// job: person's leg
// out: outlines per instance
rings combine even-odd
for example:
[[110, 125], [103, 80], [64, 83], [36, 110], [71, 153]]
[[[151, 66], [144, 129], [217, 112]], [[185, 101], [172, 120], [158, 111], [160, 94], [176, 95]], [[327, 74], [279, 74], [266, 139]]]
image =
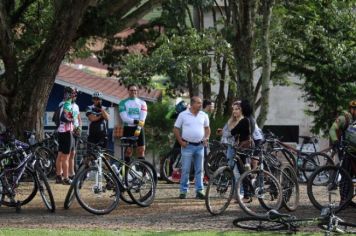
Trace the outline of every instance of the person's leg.
[[56, 160], [56, 183], [62, 183], [62, 157], [63, 153], [60, 151], [59, 150]]
[[68, 184], [70, 183], [69, 178], [69, 161], [70, 153], [72, 149], [73, 145], [73, 137], [71, 133], [72, 132], [66, 132], [65, 135], [65, 140], [63, 148], [63, 154], [61, 160], [62, 164], [63, 176], [63, 184]]
[[193, 154], [194, 149], [192, 147], [194, 146], [190, 145], [189, 145], [184, 148], [182, 148], [181, 153], [181, 158], [182, 170], [180, 182], [180, 192], [183, 193], [187, 193], [189, 186], [189, 176], [191, 165]]
[[144, 159], [145, 157], [145, 138], [144, 129], [142, 129], [137, 141], [137, 157], [140, 159]]
[[69, 174], [68, 172], [70, 178], [73, 178], [75, 174], [75, 168], [76, 162], [75, 164], [76, 157], [75, 159], [76, 155], [76, 152], [78, 139], [75, 136], [74, 138], [74, 145], [70, 153], [69, 157], [69, 161], [68, 165], [69, 164], [68, 170]]
[[204, 190], [203, 181], [203, 173], [204, 151], [204, 147], [201, 145], [197, 146], [194, 146], [194, 151], [193, 158], [195, 173], [195, 188], [196, 192], [201, 192]]

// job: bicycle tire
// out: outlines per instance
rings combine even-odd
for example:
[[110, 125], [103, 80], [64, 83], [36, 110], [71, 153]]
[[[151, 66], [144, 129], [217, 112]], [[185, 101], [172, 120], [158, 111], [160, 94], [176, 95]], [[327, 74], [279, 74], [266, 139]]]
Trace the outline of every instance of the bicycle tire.
[[180, 149], [178, 150], [173, 149], [172, 151], [171, 151], [161, 159], [160, 170], [161, 176], [166, 182], [170, 184], [174, 184], [179, 183], [180, 179], [174, 179], [172, 178], [172, 174], [174, 169], [180, 169]]
[[204, 170], [206, 174], [207, 174], [209, 178], [214, 175], [215, 171], [219, 169], [219, 167], [226, 166], [228, 162], [227, 163], [227, 158], [225, 152], [221, 150], [217, 149], [219, 150], [212, 151], [208, 154], [205, 161], [204, 162]]
[[[282, 202], [282, 190], [280, 185], [277, 179], [270, 173], [266, 171], [261, 172], [260, 170], [256, 169], [255, 170], [245, 171], [240, 177], [237, 183], [237, 191], [243, 187], [244, 192], [244, 196], [237, 194], [237, 199], [238, 203], [244, 212], [252, 216], [259, 217], [265, 217], [268, 210], [274, 209], [278, 210], [281, 206]], [[243, 197], [248, 195], [250, 197], [247, 199], [252, 201], [244, 201]], [[256, 181], [252, 184], [252, 178], [253, 180], [256, 175]], [[251, 202], [258, 200], [260, 204], [253, 203]], [[267, 192], [261, 192], [261, 188], [266, 191]], [[260, 183], [259, 179], [262, 179], [262, 182]], [[263, 172], [263, 176], [261, 175]]]
[[[353, 184], [350, 175], [342, 168], [335, 166], [322, 166], [317, 169], [310, 177], [307, 184], [307, 193], [310, 200], [315, 207], [320, 210], [323, 208], [328, 207], [331, 203], [335, 204], [335, 213], [340, 211], [350, 202], [353, 195], [353, 191], [349, 191], [349, 194], [347, 195], [344, 203], [340, 204], [341, 199], [340, 194], [339, 183], [341, 176], [345, 176], [346, 180], [345, 183], [349, 189], [353, 190]], [[333, 179], [339, 169], [340, 173], [336, 178], [338, 178], [336, 185], [332, 185], [330, 178]], [[328, 189], [333, 188], [331, 191]]]
[[280, 178], [279, 179], [282, 189], [283, 193], [283, 197], [282, 206], [288, 210], [289, 211], [295, 211], [297, 208], [299, 204], [299, 185], [295, 171], [290, 165], [282, 165], [281, 170]]
[[75, 196], [75, 192], [74, 188], [78, 175], [79, 172], [83, 171], [84, 168], [85, 170], [85, 165], [81, 164], [78, 168], [77, 175], [76, 173], [75, 177], [72, 182], [67, 192], [64, 203], [64, 209], [69, 209], [72, 204], [73, 204]]
[[135, 159], [142, 162], [149, 167], [153, 176], [155, 184], [157, 185], [158, 181], [158, 177], [157, 172], [155, 168], [152, 163], [146, 160], [142, 159]]
[[156, 185], [154, 181], [152, 173], [149, 166], [138, 160], [134, 160], [136, 161], [131, 162], [129, 167], [125, 174], [125, 183], [127, 187], [127, 191], [132, 200], [138, 205], [142, 207], [146, 207], [152, 204], [154, 200], [156, 191]]
[[38, 192], [39, 190], [42, 199], [47, 209], [51, 212], [55, 212], [56, 206], [55, 208], [55, 203], [54, 199], [53, 194], [52, 192], [46, 176], [42, 169], [39, 167], [37, 167], [35, 171], [36, 171], [36, 175], [38, 187]]
[[[91, 213], [98, 215], [102, 215], [107, 214], [114, 210], [118, 206], [120, 193], [118, 184], [116, 180], [112, 177], [110, 172], [103, 168], [102, 171], [102, 181], [106, 181], [103, 183], [99, 183], [99, 187], [96, 183], [96, 180], [98, 172], [99, 171], [97, 166], [92, 166], [81, 171], [78, 175], [75, 185], [75, 193], [79, 204], [86, 210]], [[95, 194], [89, 198], [90, 193]], [[109, 200], [104, 199], [106, 196]]]
[[237, 218], [233, 220], [233, 225], [239, 228], [244, 229], [258, 231], [262, 232], [263, 231], [273, 231], [288, 230], [288, 224], [281, 222], [276, 221], [272, 221], [266, 218], [250, 217], [240, 217], [242, 218]]
[[324, 153], [317, 152], [309, 154], [306, 159], [304, 159], [302, 164], [301, 171], [307, 182], [309, 178], [316, 169], [321, 166], [328, 165], [333, 166], [334, 164], [334, 162], [331, 157]]
[[[219, 168], [209, 179], [208, 185], [206, 191], [205, 205], [210, 214], [215, 215], [219, 215], [223, 213], [228, 207], [234, 194], [236, 185], [234, 176], [233, 172], [229, 166], [225, 166]], [[217, 196], [214, 195], [216, 192]]]
[[[6, 194], [3, 196], [2, 203], [3, 205], [11, 207], [16, 207], [18, 202], [21, 206], [25, 205], [31, 201], [36, 195], [38, 188], [34, 171], [33, 171], [27, 167], [26, 167], [20, 179], [18, 184], [15, 189], [15, 202], [10, 202], [10, 200]], [[12, 178], [12, 175], [8, 177]], [[9, 178], [8, 181], [10, 180]]]

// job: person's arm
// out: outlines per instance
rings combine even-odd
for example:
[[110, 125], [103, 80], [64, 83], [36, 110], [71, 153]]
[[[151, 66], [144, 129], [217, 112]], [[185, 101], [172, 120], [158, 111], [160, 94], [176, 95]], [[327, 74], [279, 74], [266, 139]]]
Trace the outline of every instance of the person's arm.
[[335, 144], [338, 140], [339, 142], [339, 135], [341, 127], [344, 127], [346, 122], [345, 116], [339, 116], [333, 123], [329, 131], [329, 135], [332, 143]]
[[106, 119], [104, 120], [108, 121], [110, 116], [109, 117], [109, 113], [105, 110], [107, 109], [101, 108], [101, 118]]
[[180, 146], [185, 147], [187, 146], [187, 142], [183, 141], [180, 133], [180, 129], [176, 127], [173, 128], [173, 132], [174, 134], [176, 139], [180, 145]]
[[205, 146], [209, 145], [208, 144], [209, 139], [211, 131], [209, 125], [208, 127], [204, 127], [204, 134], [205, 132], [204, 136], [204, 140], [203, 141]]
[[143, 122], [142, 125], [142, 127], [146, 119], [148, 110], [147, 109], [147, 105], [145, 101], [142, 101], [141, 107], [140, 110], [140, 121]]
[[181, 130], [183, 123], [183, 119], [181, 114], [180, 114], [175, 122], [173, 130], [174, 136], [175, 134], [176, 139], [180, 145], [181, 147], [185, 147], [187, 146], [187, 142], [183, 141], [181, 134]]

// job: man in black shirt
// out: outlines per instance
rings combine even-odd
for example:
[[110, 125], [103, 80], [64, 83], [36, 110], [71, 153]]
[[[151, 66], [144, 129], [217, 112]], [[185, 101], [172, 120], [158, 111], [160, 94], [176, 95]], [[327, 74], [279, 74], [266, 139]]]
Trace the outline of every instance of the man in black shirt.
[[108, 135], [108, 130], [107, 130], [109, 115], [107, 111], [106, 112], [106, 107], [102, 106], [102, 98], [103, 96], [101, 92], [95, 92], [92, 96], [93, 105], [87, 107], [86, 114], [90, 122], [88, 130], [88, 142], [92, 143], [97, 144], [105, 148], [107, 147]]

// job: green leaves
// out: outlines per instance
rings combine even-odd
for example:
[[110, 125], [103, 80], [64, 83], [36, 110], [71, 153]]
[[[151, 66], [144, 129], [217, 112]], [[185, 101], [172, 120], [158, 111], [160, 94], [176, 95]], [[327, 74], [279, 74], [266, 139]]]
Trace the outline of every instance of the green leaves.
[[277, 67], [279, 71], [291, 72], [301, 76], [302, 82], [300, 85], [305, 92], [305, 99], [318, 108], [309, 109], [306, 113], [314, 116], [314, 126], [313, 131], [317, 133], [322, 130], [326, 132], [336, 115], [342, 107], [346, 108], [349, 100], [356, 97], [356, 61], [355, 57], [356, 53], [356, 15], [352, 11], [356, 6], [355, 2], [349, 1], [340, 1], [332, 0], [328, 1], [308, 0], [302, 0], [297, 2], [289, 3], [287, 7], [281, 6], [276, 12], [283, 23], [281, 33], [283, 40], [279, 41], [277, 52], [274, 53], [277, 60]]

